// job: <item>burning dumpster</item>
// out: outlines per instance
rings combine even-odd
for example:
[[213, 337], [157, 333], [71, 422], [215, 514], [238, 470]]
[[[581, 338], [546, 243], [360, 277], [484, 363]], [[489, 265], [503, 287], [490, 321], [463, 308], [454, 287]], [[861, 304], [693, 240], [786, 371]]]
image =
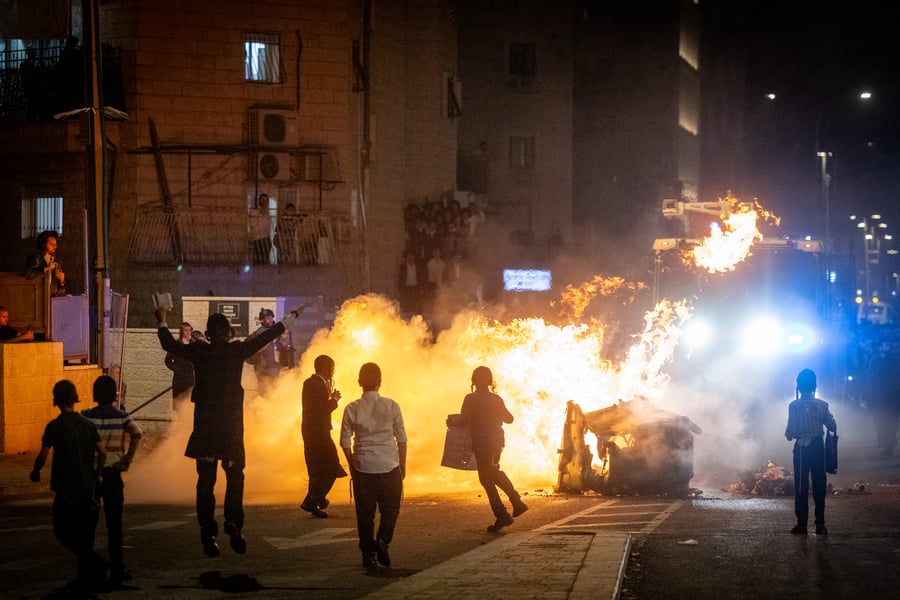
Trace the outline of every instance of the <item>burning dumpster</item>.
[[[693, 435], [702, 433], [699, 427], [684, 416], [659, 409], [646, 399], [637, 399], [629, 401], [620, 401], [614, 406], [586, 413], [573, 401], [568, 401], [559, 462], [557, 492], [582, 492], [590, 490], [606, 494], [627, 493], [687, 493], [693, 473]], [[593, 456], [584, 437], [589, 432], [597, 437], [597, 466], [594, 465]]]

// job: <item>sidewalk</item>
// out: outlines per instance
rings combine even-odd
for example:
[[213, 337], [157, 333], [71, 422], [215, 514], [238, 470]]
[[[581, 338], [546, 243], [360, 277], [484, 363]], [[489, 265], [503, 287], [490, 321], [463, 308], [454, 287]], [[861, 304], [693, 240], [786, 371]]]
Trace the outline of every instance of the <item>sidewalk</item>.
[[508, 533], [501, 538], [385, 587], [365, 597], [374, 600], [434, 599], [438, 600], [505, 600], [509, 598], [551, 600], [618, 599], [631, 544], [631, 535], [624, 532], [566, 532], [537, 530], [525, 533]]
[[42, 472], [42, 482], [34, 483], [29, 480], [29, 474], [32, 470], [37, 454], [32, 454], [0, 454], [0, 502], [9, 497], [51, 494], [49, 486], [49, 463]]

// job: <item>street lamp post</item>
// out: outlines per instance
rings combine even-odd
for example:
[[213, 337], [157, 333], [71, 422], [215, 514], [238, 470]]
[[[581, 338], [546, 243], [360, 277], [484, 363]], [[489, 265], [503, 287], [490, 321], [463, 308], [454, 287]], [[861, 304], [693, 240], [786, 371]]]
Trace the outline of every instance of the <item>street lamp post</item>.
[[820, 177], [822, 188], [824, 211], [824, 238], [826, 245], [826, 249], [831, 247], [830, 222], [831, 192], [831, 181], [832, 177], [828, 170], [829, 163], [833, 153], [824, 151], [816, 151], [819, 158], [821, 167]]
[[[877, 303], [881, 291], [881, 287], [884, 283], [881, 270], [882, 242], [891, 242], [892, 236], [888, 230], [888, 226], [880, 214], [874, 213], [866, 217], [858, 220], [857, 226], [863, 233], [864, 267], [864, 295], [862, 302], [866, 304]], [[857, 221], [856, 215], [851, 215], [850, 220]]]
[[[847, 97], [839, 96], [826, 103], [816, 114], [815, 125], [815, 153], [819, 161], [820, 171], [819, 175], [824, 213], [824, 238], [826, 245], [826, 250], [831, 247], [831, 228], [830, 224], [831, 214], [831, 191], [833, 180], [834, 167], [833, 163], [834, 159], [832, 152], [823, 148], [822, 139], [822, 131], [829, 110], [839, 101], [847, 101]], [[869, 90], [858, 93], [857, 99], [863, 102], [871, 101], [873, 94]]]

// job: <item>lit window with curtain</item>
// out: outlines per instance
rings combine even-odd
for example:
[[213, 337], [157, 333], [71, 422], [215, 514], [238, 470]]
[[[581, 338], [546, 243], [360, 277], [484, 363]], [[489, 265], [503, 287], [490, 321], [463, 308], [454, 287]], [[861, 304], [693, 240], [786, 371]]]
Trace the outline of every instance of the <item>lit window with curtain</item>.
[[245, 71], [245, 81], [261, 83], [281, 83], [280, 37], [278, 34], [252, 33], [247, 32], [244, 37]]
[[56, 230], [61, 236], [63, 232], [63, 198], [60, 190], [44, 187], [33, 187], [24, 189], [22, 200], [21, 223], [21, 239], [27, 239], [36, 238], [43, 230]]

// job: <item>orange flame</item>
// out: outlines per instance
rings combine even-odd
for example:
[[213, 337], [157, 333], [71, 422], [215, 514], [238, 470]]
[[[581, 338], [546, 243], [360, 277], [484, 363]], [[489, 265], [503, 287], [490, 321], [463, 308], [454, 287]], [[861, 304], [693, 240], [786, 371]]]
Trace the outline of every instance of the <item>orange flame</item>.
[[[482, 364], [492, 368], [499, 393], [516, 419], [505, 428], [507, 444], [500, 463], [521, 490], [537, 485], [549, 490], [556, 481], [558, 454], [567, 402], [574, 399], [586, 412], [612, 405], [619, 399], [644, 398], [661, 401], [669, 378], [664, 369], [673, 357], [683, 323], [691, 316], [688, 303], [662, 300], [644, 315], [643, 330], [633, 335], [631, 345], [617, 362], [604, 345], [604, 324], [592, 319], [591, 324], [575, 323], [593, 298], [626, 289], [635, 292], [644, 284], [597, 276], [592, 281], [566, 289], [561, 298], [574, 311], [571, 324], [550, 324], [539, 318], [518, 319], [503, 323], [476, 312], [460, 313], [435, 342], [422, 316], [404, 320], [391, 300], [374, 294], [348, 299], [336, 314], [332, 328], [318, 331], [301, 358], [299, 367], [281, 375], [274, 393], [264, 398], [248, 393], [245, 411], [248, 492], [257, 498], [266, 493], [299, 501], [307, 489], [300, 432], [300, 391], [303, 380], [313, 374], [313, 360], [324, 353], [336, 360], [335, 384], [344, 396], [333, 416], [335, 443], [344, 406], [360, 396], [357, 373], [363, 362], [378, 362], [383, 372], [382, 394], [398, 401], [403, 412], [409, 440], [406, 488], [419, 493], [445, 490], [448, 486], [478, 488], [477, 475], [440, 467], [447, 414], [457, 413], [470, 388], [472, 369]], [[180, 414], [169, 436], [154, 454], [141, 460], [129, 482], [135, 496], [147, 501], [170, 498], [173, 494], [188, 502], [192, 493], [193, 463], [183, 458], [183, 448], [191, 427], [189, 413]], [[747, 204], [734, 201], [732, 213], [723, 216], [726, 232], [714, 228], [711, 237], [694, 251], [695, 263], [713, 271], [730, 270], [748, 254], [753, 241], [761, 237], [756, 227], [758, 218], [776, 219], [755, 203]], [[349, 500], [347, 480], [339, 480], [332, 495], [338, 500]], [[254, 389], [252, 369], [244, 368], [244, 387]], [[161, 481], [178, 482], [175, 490], [163, 491]]]
[[[626, 282], [624, 278], [616, 276], [605, 278], [596, 274], [593, 279], [574, 288], [570, 283], [561, 294], [561, 299], [564, 306], [568, 307], [572, 317], [577, 320], [582, 317], [586, 308], [597, 295], [606, 296], [613, 294], [624, 288], [633, 294], [638, 291], [648, 287], [642, 282]], [[632, 294], [628, 301], [632, 302], [634, 298]]]
[[762, 208], [756, 200], [750, 203], [741, 202], [732, 197], [727, 197], [731, 211], [721, 215], [725, 230], [716, 221], [710, 225], [710, 235], [692, 250], [686, 253], [685, 260], [706, 269], [711, 273], [733, 271], [736, 265], [751, 255], [751, 247], [754, 242], [763, 238], [756, 225], [760, 218], [777, 225], [780, 219]]

